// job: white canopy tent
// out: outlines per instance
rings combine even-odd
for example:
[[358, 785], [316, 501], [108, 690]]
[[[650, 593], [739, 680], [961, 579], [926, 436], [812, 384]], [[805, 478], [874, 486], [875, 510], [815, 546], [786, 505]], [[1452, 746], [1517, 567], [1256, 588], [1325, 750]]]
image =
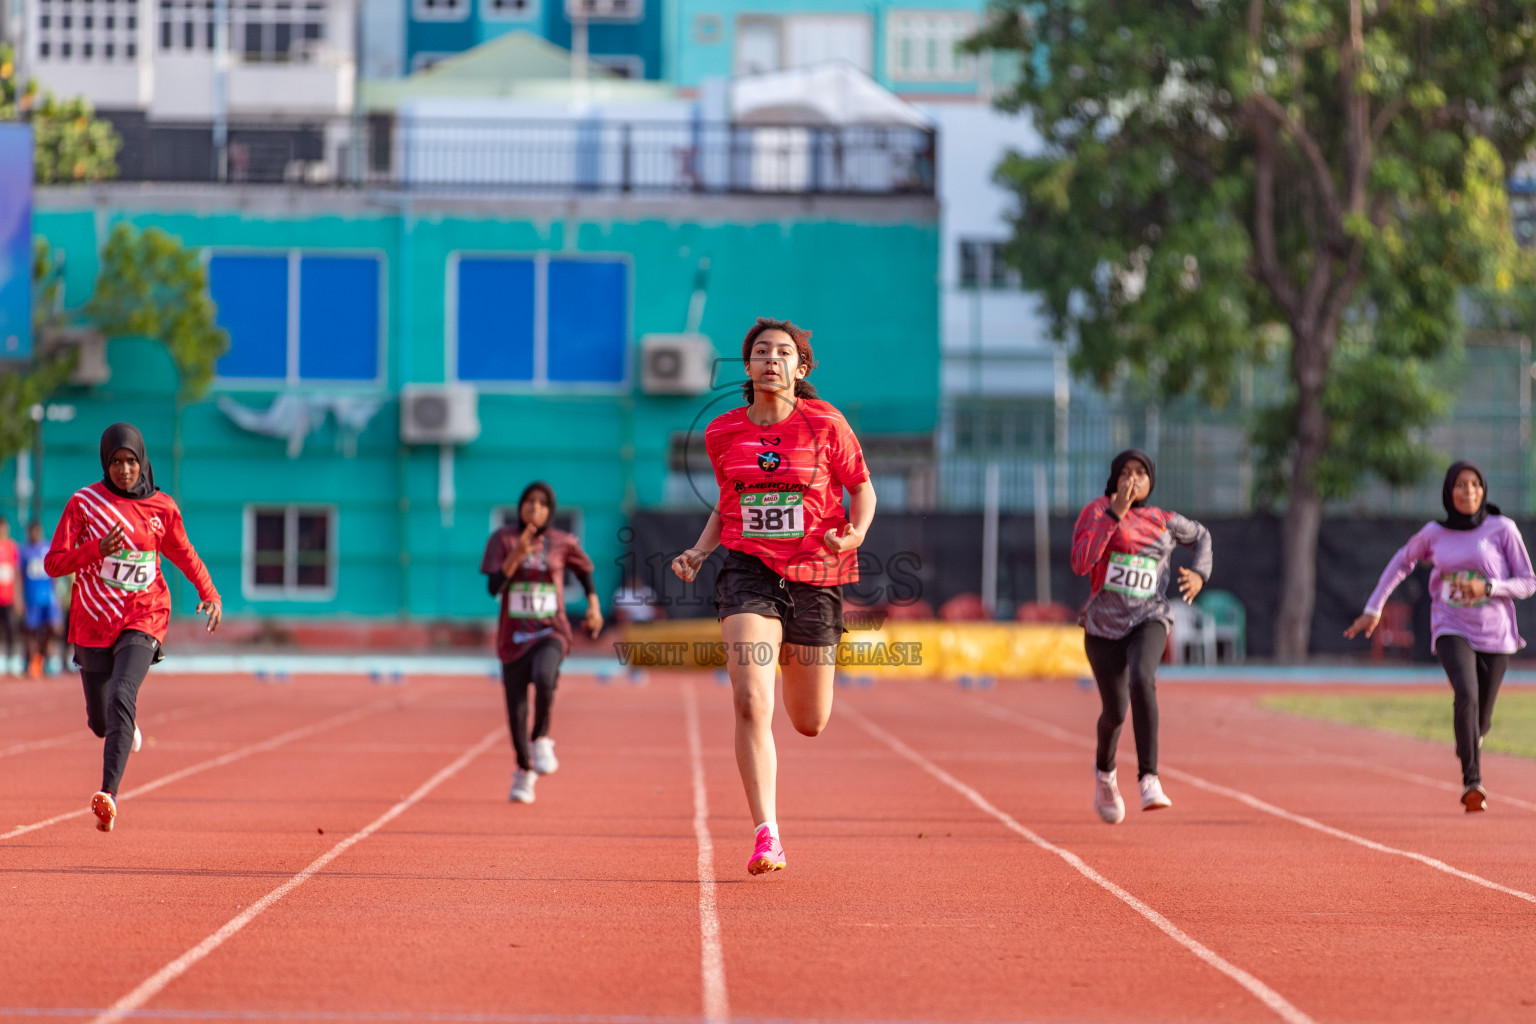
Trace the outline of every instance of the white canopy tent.
[[739, 123], [817, 126], [849, 125], [931, 127], [933, 123], [921, 110], [906, 102], [857, 69], [841, 61], [735, 78], [730, 85], [730, 103], [733, 120]]

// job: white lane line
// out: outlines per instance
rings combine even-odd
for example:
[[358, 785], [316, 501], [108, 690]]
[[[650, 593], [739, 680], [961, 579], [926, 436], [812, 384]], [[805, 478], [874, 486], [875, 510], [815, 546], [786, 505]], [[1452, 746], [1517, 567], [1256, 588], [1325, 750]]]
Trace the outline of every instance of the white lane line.
[[711, 1024], [723, 1024], [730, 1018], [720, 927], [716, 905], [714, 858], [712, 839], [708, 825], [708, 807], [695, 687], [690, 679], [682, 688], [692, 775], [694, 811], [693, 824], [698, 846], [697, 869], [699, 881], [699, 907], [701, 938], [701, 969], [704, 1018]]
[[[180, 720], [228, 705], [236, 705], [254, 700], [256, 695], [240, 694], [232, 698], [227, 697], [158, 713], [139, 720], [140, 726], [161, 725]], [[30, 751], [55, 747], [78, 741], [83, 742], [91, 735], [88, 730], [77, 729], [66, 734], [49, 738], [23, 742], [0, 749], [0, 758]]]
[[[1174, 777], [1195, 787], [1234, 800], [1252, 808], [1319, 832], [1377, 852], [1404, 858], [1491, 890], [1509, 895], [1536, 905], [1536, 895], [1504, 885], [1424, 854], [1383, 844], [1329, 825], [1270, 803], [1243, 791], [1220, 785], [1188, 772], [1162, 764], [1158, 774]], [[979, 713], [1026, 727], [1045, 735], [1086, 748], [1094, 748], [1095, 742], [1048, 723], [1040, 722], [1007, 709], [983, 702], [970, 706]]]
[[1168, 919], [1132, 894], [1098, 872], [1075, 854], [1048, 841], [993, 805], [976, 790], [954, 777], [852, 708], [844, 701], [841, 706], [843, 715], [849, 717], [862, 729], [891, 748], [895, 752], [964, 797], [976, 807], [1031, 843], [1063, 860], [1085, 877], [1116, 897], [1201, 961], [1236, 982], [1288, 1024], [1317, 1024], [1314, 1020], [1257, 978], [1226, 960], [1179, 928]]
[[498, 726], [445, 767], [440, 770], [409, 795], [362, 829], [338, 843], [284, 883], [253, 904], [199, 943], [169, 963], [94, 1019], [92, 1024], [103, 1024], [118, 1020], [140, 1008], [193, 966], [216, 950], [258, 916], [355, 845], [367, 838], [404, 813], [506, 735], [505, 726]]
[[[407, 697], [392, 696], [372, 703], [281, 734], [277, 736], [167, 774], [119, 795], [119, 801], [151, 792], [196, 774], [227, 765], [256, 754], [267, 752], [297, 740], [421, 698], [424, 693]], [[18, 826], [0, 835], [1, 842], [69, 820], [91, 814], [91, 810], [87, 807], [79, 810], [63, 813], [41, 821]]]

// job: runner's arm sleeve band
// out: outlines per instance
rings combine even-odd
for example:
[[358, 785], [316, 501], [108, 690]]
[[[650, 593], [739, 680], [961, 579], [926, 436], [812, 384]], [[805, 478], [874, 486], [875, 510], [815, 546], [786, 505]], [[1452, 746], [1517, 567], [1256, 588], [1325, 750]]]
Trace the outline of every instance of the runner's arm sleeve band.
[[1498, 595], [1516, 600], [1528, 598], [1536, 594], [1536, 574], [1533, 570], [1530, 558], [1519, 531], [1512, 520], [1502, 517], [1506, 528], [1501, 540], [1505, 560], [1510, 576], [1496, 581]]
[[596, 591], [593, 576], [590, 569], [572, 567], [571, 571], [582, 587], [584, 592], [588, 599], [596, 598]]
[[1075, 525], [1071, 555], [1071, 568], [1075, 575], [1089, 575], [1102, 559], [1113, 534], [1120, 524], [1109, 513], [1109, 498], [1098, 498], [1084, 508]]
[[[1430, 556], [1431, 552], [1428, 525], [1412, 537], [1407, 544], [1397, 552], [1384, 570], [1364, 609], [1365, 614], [1379, 617], [1387, 600], [1399, 584], [1410, 575], [1418, 562]], [[1439, 595], [1432, 595], [1432, 600], [1439, 600]]]
[[499, 596], [506, 584], [507, 578], [505, 574], [499, 571], [494, 571], [487, 574], [487, 588], [490, 596], [496, 597]]
[[186, 532], [179, 508], [171, 512], [160, 546], [161, 551], [187, 578], [193, 585], [201, 601], [222, 603], [220, 596], [214, 586], [207, 568], [193, 547]]
[[1201, 576], [1203, 582], [1209, 582], [1212, 565], [1212, 544], [1209, 532], [1201, 523], [1175, 513], [1169, 519], [1168, 528], [1175, 541], [1184, 546], [1194, 549], [1195, 555], [1192, 570]]

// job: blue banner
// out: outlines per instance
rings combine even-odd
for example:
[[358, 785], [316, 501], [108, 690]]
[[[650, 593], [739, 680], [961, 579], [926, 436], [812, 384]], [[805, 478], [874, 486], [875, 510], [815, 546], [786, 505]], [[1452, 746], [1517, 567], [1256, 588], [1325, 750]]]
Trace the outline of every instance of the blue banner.
[[34, 149], [31, 125], [0, 123], [0, 359], [30, 359], [32, 354], [32, 230], [31, 217], [34, 169]]

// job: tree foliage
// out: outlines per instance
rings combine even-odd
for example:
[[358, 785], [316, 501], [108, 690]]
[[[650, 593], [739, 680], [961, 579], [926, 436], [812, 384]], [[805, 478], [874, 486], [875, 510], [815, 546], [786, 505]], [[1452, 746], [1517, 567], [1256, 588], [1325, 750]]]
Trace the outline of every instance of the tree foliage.
[[[0, 373], [0, 462], [31, 445], [35, 426], [31, 411], [65, 384], [76, 363], [77, 353], [73, 351], [41, 352], [27, 368], [9, 368]], [[62, 288], [57, 265], [45, 240], [35, 239], [32, 269], [33, 291], [33, 332], [35, 338], [60, 321], [59, 300]]]
[[1444, 407], [1434, 370], [1458, 350], [1463, 333], [1458, 301], [1469, 287], [1509, 288], [1517, 272], [1503, 170], [1536, 140], [1536, 0], [995, 0], [988, 24], [970, 46], [1019, 52], [1021, 75], [999, 105], [1030, 114], [1045, 143], [1043, 153], [1008, 156], [996, 176], [1020, 198], [1010, 255], [1028, 287], [1042, 294], [1056, 338], [1074, 343], [1073, 366], [1106, 387], [1126, 374], [1167, 395], [1193, 392], [1216, 404], [1229, 400], [1243, 362], [1282, 361], [1290, 384], [1285, 402], [1262, 413], [1252, 434], [1268, 485], [1287, 496], [1287, 581], [1282, 599], [1282, 645], [1294, 647], [1309, 615], [1319, 502], [1349, 494], [1371, 473], [1397, 485], [1417, 479], [1429, 456], [1417, 439]]
[[95, 116], [93, 106], [82, 97], [60, 100], [47, 90], [40, 92], [35, 81], [17, 81], [13, 47], [0, 43], [0, 121], [28, 120], [33, 127], [35, 151], [35, 180], [40, 184], [100, 181], [116, 177], [116, 156], [122, 141], [109, 121]]
[[167, 346], [180, 373], [183, 398], [192, 400], [202, 397], [213, 377], [217, 361], [229, 348], [228, 334], [215, 323], [215, 307], [209, 295], [206, 270], [196, 249], [186, 247], [176, 238], [154, 227], [141, 232], [126, 224], [117, 224], [101, 254], [101, 265], [94, 293], [84, 310], [106, 335], [135, 335], [158, 339]]

